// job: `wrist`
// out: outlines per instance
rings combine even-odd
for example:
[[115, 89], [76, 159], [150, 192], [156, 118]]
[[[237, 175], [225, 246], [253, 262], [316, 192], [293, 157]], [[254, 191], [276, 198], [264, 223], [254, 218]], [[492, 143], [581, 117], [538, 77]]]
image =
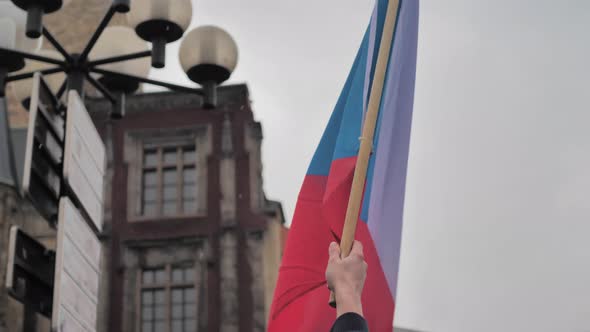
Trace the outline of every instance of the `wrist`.
[[363, 316], [362, 305], [361, 300], [361, 296], [352, 290], [346, 289], [336, 289], [335, 292], [336, 305], [337, 313], [337, 317], [349, 312], [356, 313]]

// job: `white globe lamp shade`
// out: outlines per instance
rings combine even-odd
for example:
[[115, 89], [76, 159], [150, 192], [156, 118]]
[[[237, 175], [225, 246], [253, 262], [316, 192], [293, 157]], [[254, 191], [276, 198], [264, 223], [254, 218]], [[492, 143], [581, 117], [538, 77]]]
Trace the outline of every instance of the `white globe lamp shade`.
[[130, 11], [128, 15], [128, 22], [133, 28], [141, 30], [137, 33], [146, 40], [151, 40], [150, 32], [155, 33], [161, 32], [155, 27], [149, 27], [150, 25], [165, 24], [169, 24], [171, 29], [176, 31], [167, 31], [170, 35], [169, 38], [176, 38], [170, 41], [179, 40], [183, 33], [188, 27], [192, 18], [192, 4], [190, 0], [131, 0]]
[[[12, 82], [13, 90], [18, 101], [22, 102], [31, 97], [33, 86], [33, 78], [29, 78]], [[44, 75], [44, 78], [52, 92], [56, 94], [66, 78], [65, 73], [64, 72], [54, 73], [55, 74]], [[50, 68], [55, 66], [55, 65], [32, 60], [26, 60], [26, 64], [24, 68], [14, 74], [25, 73], [39, 71]], [[35, 54], [49, 58], [53, 58], [59, 60], [63, 60], [63, 57], [56, 51], [43, 49], [35, 52]]]
[[191, 80], [202, 85], [208, 82], [212, 82], [219, 84], [227, 80], [235, 69], [238, 61], [238, 49], [236, 43], [229, 33], [219, 27], [213, 26], [204, 26], [191, 30], [183, 39], [179, 53], [179, 59], [183, 69]]
[[[107, 27], [97, 41], [89, 56], [90, 60], [97, 60], [110, 57], [140, 52], [149, 50], [147, 43], [139, 38], [132, 28], [121, 26], [114, 26], [112, 27]], [[136, 59], [111, 63], [97, 66], [97, 68], [116, 72], [124, 74], [142, 77], [147, 77], [150, 70], [150, 62], [149, 58], [145, 57]], [[102, 83], [109, 89], [129, 93], [133, 92], [138, 89], [139, 84], [137, 81], [128, 79], [124, 77], [111, 75], [98, 75]]]
[[165, 48], [166, 44], [180, 39], [191, 22], [192, 16], [192, 7], [191, 0], [131, 0], [130, 9], [128, 16], [128, 22], [135, 30], [138, 35], [143, 39], [152, 43], [152, 66], [159, 68], [164, 67], [165, 61]]

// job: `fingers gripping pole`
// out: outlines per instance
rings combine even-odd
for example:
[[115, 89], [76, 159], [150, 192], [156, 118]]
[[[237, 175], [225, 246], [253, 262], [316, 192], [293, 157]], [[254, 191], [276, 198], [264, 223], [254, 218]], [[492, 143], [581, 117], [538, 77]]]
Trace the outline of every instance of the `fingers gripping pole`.
[[[353, 180], [347, 208], [340, 246], [341, 248], [341, 257], [343, 258], [349, 255], [353, 243], [364, 190], [369, 160], [370, 155], [372, 151], [372, 146], [380, 105], [390, 53], [399, 7], [400, 0], [390, 0], [388, 4], [387, 10], [377, 61], [367, 112], [365, 118], [362, 134], [360, 141], [360, 147], [354, 172]], [[330, 305], [336, 308], [336, 300], [333, 290], [330, 295]]]

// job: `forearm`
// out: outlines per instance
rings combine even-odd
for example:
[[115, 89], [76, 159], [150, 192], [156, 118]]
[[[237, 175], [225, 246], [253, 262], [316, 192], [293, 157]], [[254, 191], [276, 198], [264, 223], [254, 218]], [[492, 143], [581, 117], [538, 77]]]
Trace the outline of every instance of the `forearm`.
[[363, 317], [363, 314], [361, 300], [360, 296], [356, 294], [352, 291], [344, 290], [337, 290], [335, 293], [336, 300], [337, 318], [346, 313], [355, 313]]
[[337, 243], [331, 242], [329, 249], [329, 259], [326, 271], [326, 278], [329, 288], [334, 291], [336, 303], [336, 309], [337, 318], [331, 330], [333, 332], [364, 332], [368, 331], [367, 323], [363, 317], [363, 310], [361, 300], [362, 292], [366, 276], [367, 264], [364, 259], [362, 245], [359, 241], [354, 241], [350, 254], [346, 258], [341, 258], [341, 252]]

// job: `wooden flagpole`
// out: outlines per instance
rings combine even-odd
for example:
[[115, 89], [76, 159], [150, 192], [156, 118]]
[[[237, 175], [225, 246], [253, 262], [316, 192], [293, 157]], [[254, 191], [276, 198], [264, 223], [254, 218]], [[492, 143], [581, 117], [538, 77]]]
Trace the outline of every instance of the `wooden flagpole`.
[[[374, 134], [379, 113], [386, 73], [389, 61], [392, 42], [397, 19], [400, 0], [389, 0], [377, 61], [367, 112], [365, 116], [362, 134], [360, 138], [360, 146], [354, 173], [352, 185], [347, 208], [340, 246], [342, 258], [347, 257], [351, 250], [354, 239], [364, 191], [369, 159], [372, 151]], [[330, 306], [336, 307], [335, 295], [333, 290], [330, 295]]]

